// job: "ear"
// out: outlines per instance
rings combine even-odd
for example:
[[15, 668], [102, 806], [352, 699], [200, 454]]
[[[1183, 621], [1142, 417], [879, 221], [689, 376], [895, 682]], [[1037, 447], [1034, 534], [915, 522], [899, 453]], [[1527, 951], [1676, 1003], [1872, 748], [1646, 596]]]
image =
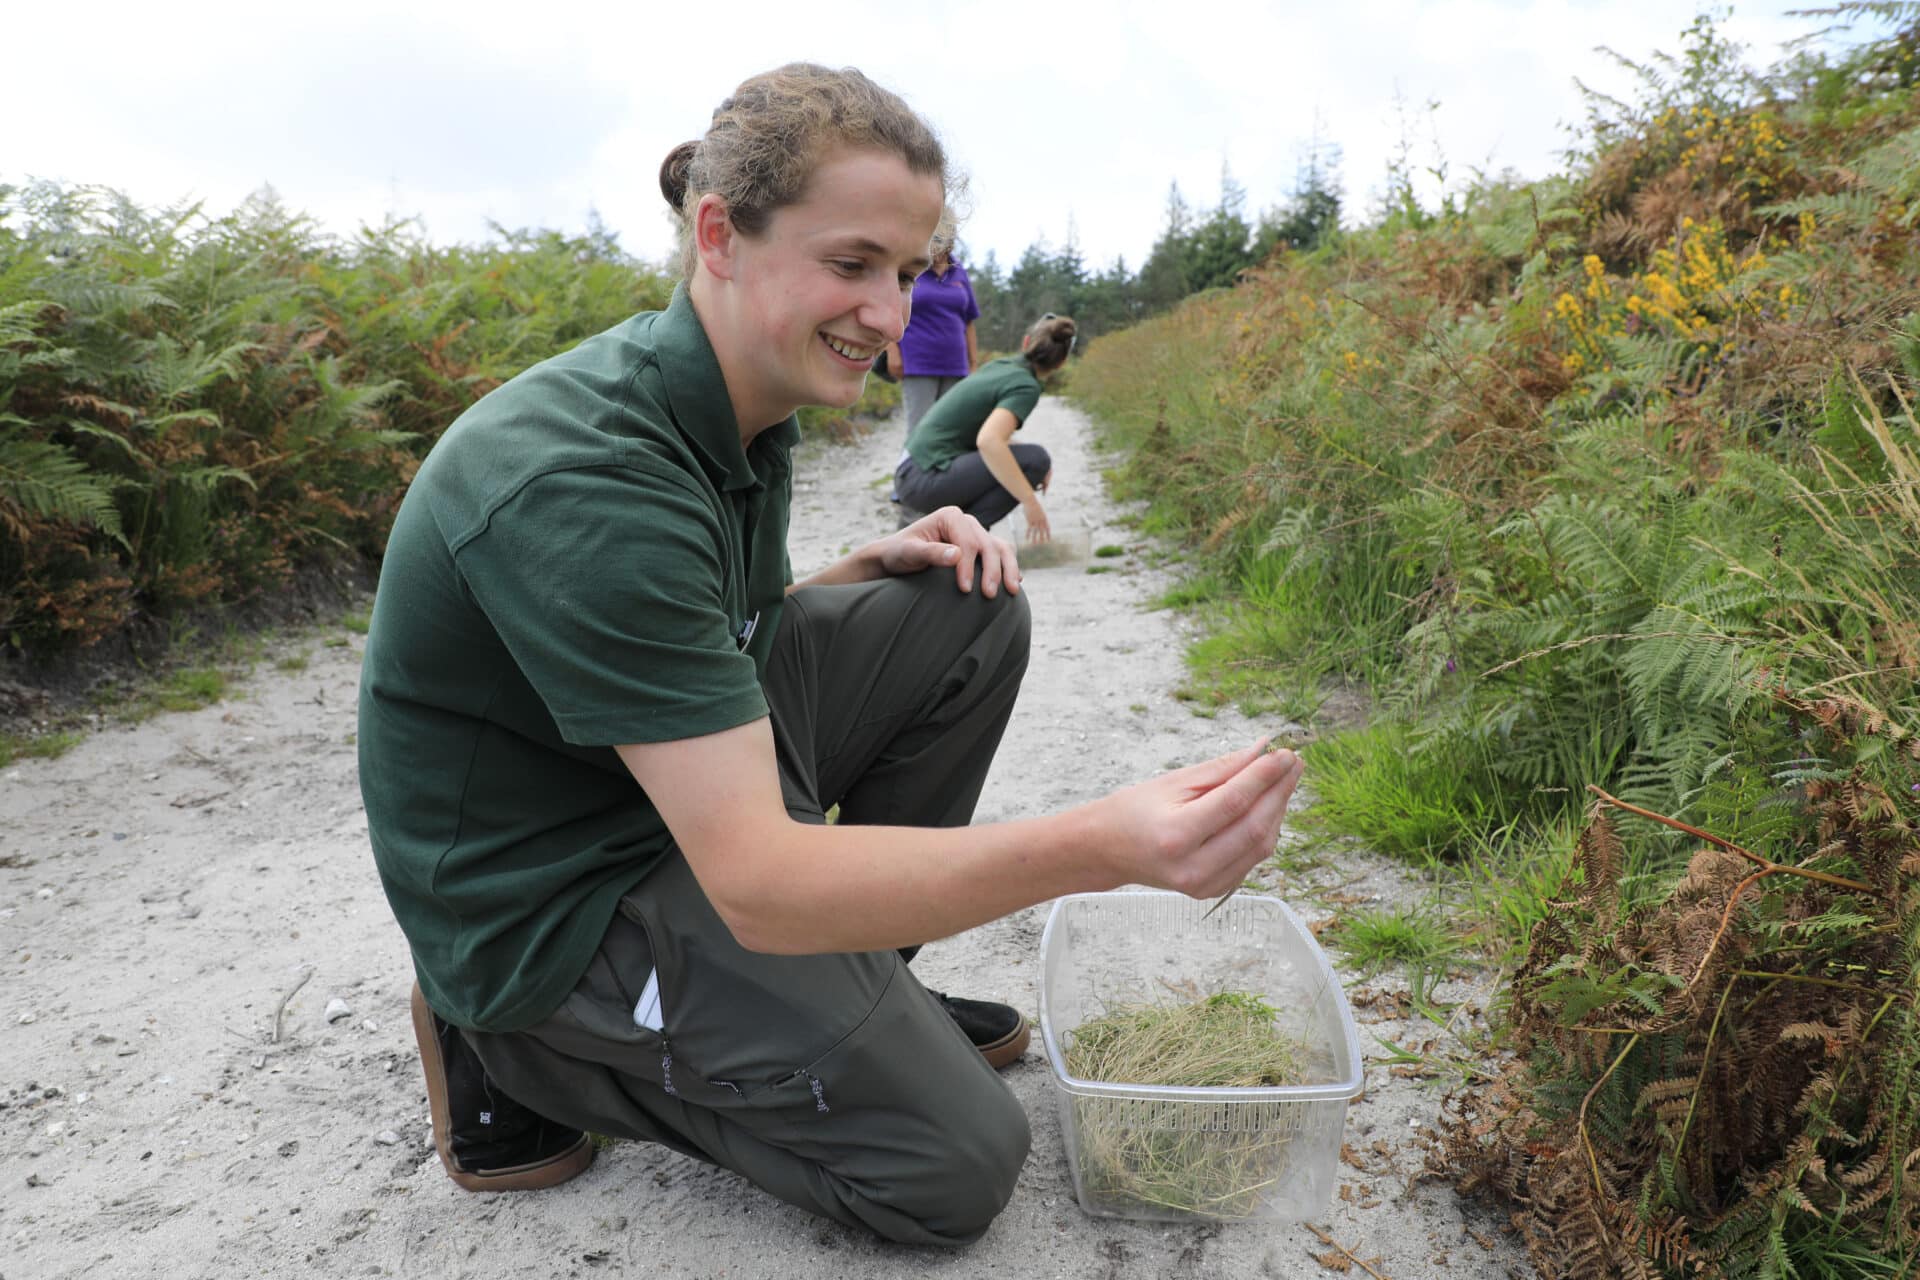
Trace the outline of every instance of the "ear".
[[1023, 335], [1021, 340], [1020, 349], [1023, 352], [1027, 351], [1031, 345], [1032, 337], [1030, 333]]
[[707, 193], [698, 201], [693, 220], [694, 243], [697, 256], [709, 273], [720, 279], [729, 280], [733, 279], [736, 231], [731, 221], [726, 203], [722, 197], [714, 193]]

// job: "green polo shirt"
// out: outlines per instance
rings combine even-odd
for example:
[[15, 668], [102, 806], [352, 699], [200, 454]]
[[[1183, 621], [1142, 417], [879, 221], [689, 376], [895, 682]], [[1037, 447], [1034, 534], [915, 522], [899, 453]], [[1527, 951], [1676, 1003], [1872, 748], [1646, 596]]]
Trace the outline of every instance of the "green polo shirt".
[[743, 448], [718, 362], [682, 286], [665, 312], [641, 314], [518, 376], [463, 413], [430, 452], [401, 503], [384, 560], [361, 679], [358, 746], [362, 789], [376, 864], [430, 1005], [459, 1026], [504, 1032], [532, 1025], [557, 1007], [589, 964], [621, 896], [643, 878], [670, 845], [664, 821], [613, 750], [616, 744], [673, 740], [717, 732], [768, 714], [760, 684], [790, 577], [786, 545], [796, 424], [790, 417]]
[[1037, 405], [1042, 386], [1024, 355], [1009, 355], [991, 360], [971, 375], [957, 383], [928, 409], [910, 434], [906, 447], [916, 464], [925, 471], [945, 470], [957, 456], [975, 451], [978, 432], [995, 408], [1007, 408], [1021, 425]]

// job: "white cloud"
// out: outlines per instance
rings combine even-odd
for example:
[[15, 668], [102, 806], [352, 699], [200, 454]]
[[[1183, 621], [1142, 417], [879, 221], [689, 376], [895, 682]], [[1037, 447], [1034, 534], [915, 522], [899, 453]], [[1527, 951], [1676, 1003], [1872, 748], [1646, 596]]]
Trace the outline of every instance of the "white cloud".
[[[1618, 91], [1628, 78], [1593, 47], [1604, 43], [1635, 59], [1676, 49], [1691, 11], [1668, 0], [1383, 0], [1341, 6], [1232, 0], [1182, 5], [1153, 0], [1041, 5], [1004, 0], [937, 10], [850, 0], [823, 11], [753, 0], [723, 7], [556, 2], [535, 10], [490, 0], [419, 0], [398, 6], [353, 0], [319, 9], [208, 1], [167, 8], [134, 3], [32, 7], [9, 19], [25, 56], [10, 66], [10, 100], [34, 105], [0, 151], [0, 182], [36, 176], [110, 185], [151, 203], [200, 196], [218, 211], [271, 182], [289, 205], [344, 233], [393, 215], [419, 214], [437, 239], [479, 239], [489, 223], [578, 229], [594, 207], [634, 253], [664, 259], [672, 241], [655, 177], [666, 150], [703, 129], [715, 104], [745, 76], [796, 57], [861, 68], [904, 95], [936, 125], [973, 182], [969, 245], [1009, 263], [1036, 237], [1058, 246], [1072, 225], [1091, 264], [1122, 254], [1136, 267], [1160, 229], [1169, 181], [1197, 208], [1215, 201], [1224, 159], [1257, 209], [1284, 198], [1318, 117], [1324, 139], [1341, 147], [1348, 208], [1368, 208], [1409, 124], [1415, 168], [1446, 160], [1455, 183], [1475, 167], [1549, 173], [1583, 111], [1574, 78]], [[1813, 20], [1782, 17], [1795, 0], [1742, 4], [1721, 28], [1764, 64]]]

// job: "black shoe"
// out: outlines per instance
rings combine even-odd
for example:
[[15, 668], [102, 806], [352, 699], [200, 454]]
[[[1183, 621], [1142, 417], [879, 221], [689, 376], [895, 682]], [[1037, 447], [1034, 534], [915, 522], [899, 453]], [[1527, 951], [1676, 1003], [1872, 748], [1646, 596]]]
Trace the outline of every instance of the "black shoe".
[[950, 997], [940, 992], [928, 991], [946, 1011], [993, 1068], [1002, 1068], [1019, 1059], [1030, 1043], [1030, 1026], [1022, 1014], [1006, 1004]]
[[576, 1176], [590, 1166], [595, 1151], [586, 1133], [553, 1123], [504, 1094], [489, 1080], [479, 1059], [457, 1029], [433, 1013], [416, 983], [411, 996], [412, 1016], [426, 1081], [435, 1145], [445, 1169], [456, 1184], [470, 1191], [528, 1190], [552, 1186]]

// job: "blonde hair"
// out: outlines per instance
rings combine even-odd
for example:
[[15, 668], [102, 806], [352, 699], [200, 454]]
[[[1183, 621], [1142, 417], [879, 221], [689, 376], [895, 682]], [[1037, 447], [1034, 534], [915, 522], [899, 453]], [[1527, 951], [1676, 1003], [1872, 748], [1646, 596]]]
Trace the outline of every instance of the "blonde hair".
[[[957, 185], [941, 145], [931, 128], [898, 97], [853, 68], [835, 70], [811, 63], [792, 63], [745, 80], [716, 110], [704, 138], [675, 146], [662, 164], [659, 176], [661, 191], [680, 223], [683, 273], [691, 277], [695, 254], [690, 232], [693, 215], [703, 194], [713, 193], [725, 200], [732, 225], [749, 235], [763, 232], [775, 211], [800, 200], [817, 164], [835, 148], [873, 149], [897, 154], [914, 174], [937, 176], [947, 194]], [[942, 215], [942, 229], [951, 228], [950, 215]]]

